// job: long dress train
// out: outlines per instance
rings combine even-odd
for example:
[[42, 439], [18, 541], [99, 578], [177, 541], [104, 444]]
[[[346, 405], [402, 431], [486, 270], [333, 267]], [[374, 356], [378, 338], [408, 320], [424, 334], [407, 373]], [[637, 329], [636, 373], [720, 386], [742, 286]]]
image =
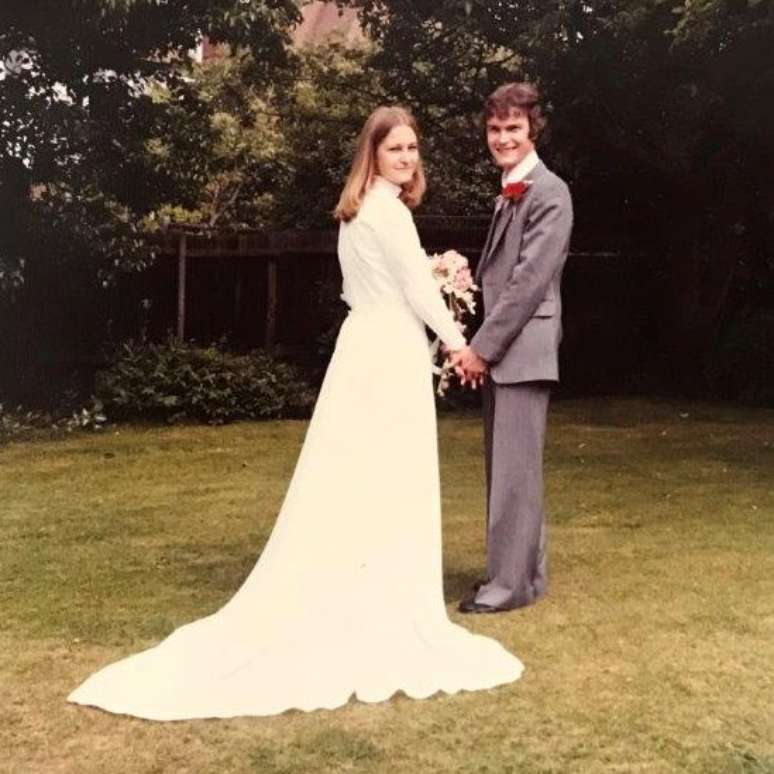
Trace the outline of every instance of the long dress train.
[[409, 211], [398, 197], [400, 188], [377, 177], [357, 216], [340, 230], [339, 253], [344, 279], [344, 297], [352, 308], [341, 329], [289, 488], [273, 531], [255, 567], [235, 595], [218, 612], [177, 629], [157, 646], [111, 664], [90, 677], [68, 697], [68, 701], [153, 720], [273, 715], [295, 707], [305, 711], [342, 706], [354, 695], [365, 703], [383, 701], [399, 690], [414, 698], [488, 688], [519, 679], [523, 666], [495, 640], [471, 633], [447, 619], [442, 590], [441, 524], [436, 425], [425, 322], [453, 349], [464, 343], [434, 284]]

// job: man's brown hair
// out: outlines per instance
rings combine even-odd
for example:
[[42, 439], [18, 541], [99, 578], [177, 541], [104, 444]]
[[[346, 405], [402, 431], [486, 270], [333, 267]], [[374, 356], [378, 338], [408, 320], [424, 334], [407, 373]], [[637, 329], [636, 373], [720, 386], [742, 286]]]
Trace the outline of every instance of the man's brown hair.
[[484, 115], [485, 121], [494, 116], [501, 118], [507, 117], [512, 108], [522, 112], [527, 116], [529, 123], [529, 137], [533, 142], [537, 140], [547, 123], [540, 102], [540, 94], [535, 86], [527, 82], [512, 82], [501, 85], [488, 97], [484, 104]]

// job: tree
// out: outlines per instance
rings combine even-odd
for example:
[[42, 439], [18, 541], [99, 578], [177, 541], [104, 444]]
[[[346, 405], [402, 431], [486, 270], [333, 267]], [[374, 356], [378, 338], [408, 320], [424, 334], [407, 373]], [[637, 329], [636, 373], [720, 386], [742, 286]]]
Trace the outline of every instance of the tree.
[[[269, 83], [255, 83], [245, 75], [254, 65], [249, 51], [213, 60], [193, 68], [191, 87], [198, 99], [209, 106], [212, 143], [207, 154], [202, 159], [204, 178], [190, 206], [183, 206], [180, 198], [170, 198], [158, 212], [176, 219], [212, 225], [281, 228], [332, 228], [332, 213], [352, 156], [354, 141], [365, 118], [376, 103], [384, 99], [378, 73], [368, 67], [370, 48], [349, 48], [335, 41], [295, 52], [294, 67]], [[171, 156], [179, 145], [188, 142], [190, 128], [183, 124], [172, 128], [157, 153]]]
[[771, 176], [774, 171], [774, 113], [770, 96], [774, 82], [774, 62], [768, 52], [774, 35], [774, 4], [766, 0], [687, 0], [676, 7], [668, 0], [558, 0], [542, 4], [519, 0], [451, 0], [416, 2], [405, 0], [352, 0], [381, 50], [375, 58], [391, 98], [411, 103], [430, 136], [429, 147], [445, 165], [433, 171], [447, 190], [459, 189], [458, 203], [476, 209], [483, 204], [485, 153], [475, 120], [484, 96], [505, 80], [536, 80], [548, 97], [551, 109], [548, 142], [540, 152], [571, 182], [576, 206], [576, 245], [606, 247], [623, 244], [627, 249], [648, 252], [662, 280], [663, 306], [653, 314], [672, 374], [679, 373], [682, 386], [691, 389], [700, 384], [700, 365], [719, 330], [745, 305], [770, 303], [774, 280]]
[[354, 154], [355, 142], [366, 118], [376, 105], [386, 100], [381, 73], [371, 65], [372, 49], [367, 47], [352, 49], [335, 42], [300, 51], [300, 66], [295, 83], [284, 95], [278, 95], [276, 102], [282, 132], [286, 146], [284, 183], [275, 193], [275, 225], [286, 228], [330, 228], [334, 226], [332, 215]]
[[[216, 141], [210, 122], [211, 105], [198, 98], [190, 82], [188, 53], [206, 32], [212, 40], [251, 51], [251, 67], [242, 74], [256, 83], [266, 83], [291, 64], [287, 46], [289, 26], [299, 17], [294, 0], [194, 0], [167, 2], [152, 0], [72, 0], [65, 9], [55, 0], [11, 0], [0, 5], [0, 211], [3, 221], [0, 236], [0, 314], [4, 330], [17, 330], [14, 345], [5, 349], [2, 373], [37, 372], [30, 354], [46, 349], [55, 359], [78, 341], [78, 350], [91, 351], [105, 336], [110, 310], [100, 288], [110, 284], [120, 271], [145, 267], [154, 257], [143, 236], [142, 219], [165, 201], [194, 203], [208, 173], [203, 161]], [[159, 152], [170, 134], [177, 136], [172, 152]], [[72, 313], [74, 308], [90, 310], [80, 318]], [[165, 100], [153, 96], [159, 88], [168, 94]]]
[[[284, 92], [294, 80], [282, 77], [270, 84], [253, 82], [250, 76], [255, 64], [249, 51], [243, 50], [227, 56], [221, 56], [191, 67], [189, 86], [197, 101], [207, 107], [202, 123], [196, 127], [185, 121], [170, 121], [168, 134], [152, 143], [151, 152], [164, 166], [177, 156], [178, 148], [187, 146], [206, 135], [210, 140], [198, 159], [198, 179], [196, 187], [186, 196], [179, 190], [166, 191], [167, 199], [151, 213], [150, 218], [159, 221], [190, 222], [214, 228], [228, 226], [263, 226], [270, 220], [273, 209], [273, 192], [281, 183], [284, 167], [284, 142], [273, 100], [274, 92]], [[159, 87], [156, 98], [174, 104], [174, 93]]]
[[515, 34], [510, 19], [516, 11], [535, 18], [539, 13], [528, 3], [509, 2], [462, 2], [458, 0], [355, 0], [346, 4], [358, 7], [365, 29], [378, 47], [369, 65], [381, 75], [388, 100], [408, 105], [417, 117], [423, 134], [423, 152], [430, 184], [424, 212], [455, 215], [489, 212], [497, 179], [484, 148], [480, 111], [483, 100], [497, 84], [513, 78], [514, 72], [524, 69], [524, 47], [519, 45], [525, 30]]
[[[165, 3], [157, 0], [79, 0], [63, 15], [61, 3], [43, 0], [26, 2], [16, 1], [0, 8], [0, 109], [5, 119], [0, 125], [0, 159], [2, 210], [10, 229], [4, 229], [0, 250], [4, 278], [21, 278], [20, 263], [26, 256], [25, 241], [51, 221], [50, 206], [65, 220], [72, 213], [67, 244], [77, 243], [80, 253], [94, 254], [106, 279], [117, 257], [121, 267], [142, 263], [143, 246], [135, 239], [137, 220], [173, 195], [185, 201], [204, 181], [200, 160], [213, 141], [208, 125], [207, 105], [197, 99], [186, 73], [187, 53], [206, 31], [214, 42], [223, 41], [252, 50], [251, 69], [244, 76], [266, 83], [278, 68], [288, 65], [287, 28], [299, 15], [293, 0], [226, 0]], [[180, 125], [188, 126], [187, 142], [178, 142], [172, 155], [148, 154], [149, 143], [162, 142], [173, 126], [181, 138]], [[149, 85], [162, 83], [170, 98], [165, 100], [154, 99]], [[111, 233], [111, 240], [95, 239], [94, 230], [86, 222]], [[30, 190], [40, 193], [31, 199]]]

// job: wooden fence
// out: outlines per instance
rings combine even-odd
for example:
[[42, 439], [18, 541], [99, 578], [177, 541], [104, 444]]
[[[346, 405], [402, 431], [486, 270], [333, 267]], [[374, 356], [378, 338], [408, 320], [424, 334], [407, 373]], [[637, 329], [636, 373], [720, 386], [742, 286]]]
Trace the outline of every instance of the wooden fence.
[[[44, 263], [31, 272], [18, 304], [0, 307], [0, 328], [5, 333], [0, 353], [0, 394], [24, 402], [48, 399], [51, 384], [77, 383], [90, 390], [95, 370], [105, 366], [108, 348], [133, 337], [161, 341], [171, 329], [180, 338], [206, 344], [223, 339], [236, 351], [270, 346], [291, 358], [317, 367], [323, 362], [345, 308], [337, 301], [341, 284], [334, 231], [301, 232], [244, 230], [227, 232], [175, 226], [155, 237], [160, 258], [146, 271], [122, 275], [116, 284], [96, 294], [86, 274], [68, 278], [69, 284], [53, 285]], [[563, 282], [563, 316], [565, 335], [561, 351], [563, 385], [572, 392], [588, 394], [635, 389], [662, 347], [659, 337], [666, 283], [651, 260], [606, 236], [588, 240], [576, 231]], [[486, 235], [487, 218], [417, 218], [422, 243], [430, 253], [456, 248], [476, 264]]]
[[[265, 276], [264, 299], [251, 299], [263, 307], [263, 345], [271, 348], [277, 341], [277, 329], [281, 295], [279, 267], [289, 262], [310, 263], [322, 261], [335, 264], [337, 233], [333, 230], [307, 231], [263, 231], [251, 229], [216, 231], [202, 227], [171, 227], [159, 237], [158, 244], [162, 257], [175, 259], [177, 283], [176, 327], [177, 337], [183, 340], [187, 336], [190, 304], [189, 279], [192, 263], [210, 259], [226, 262], [254, 262], [260, 265]], [[439, 252], [453, 247], [462, 252], [474, 263], [478, 258], [485, 238], [488, 223], [486, 218], [450, 218], [430, 216], [418, 219], [424, 247], [430, 252]], [[233, 282], [233, 317], [239, 319], [246, 301], [244, 274], [236, 271]]]

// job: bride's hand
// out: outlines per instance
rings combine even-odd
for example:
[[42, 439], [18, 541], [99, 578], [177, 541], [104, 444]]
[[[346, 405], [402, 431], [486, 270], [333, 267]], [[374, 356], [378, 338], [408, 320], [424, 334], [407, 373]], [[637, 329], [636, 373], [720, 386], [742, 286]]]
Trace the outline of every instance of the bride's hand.
[[460, 380], [463, 386], [468, 382], [474, 390], [484, 382], [488, 369], [488, 365], [468, 344], [466, 346], [451, 353], [451, 364]]

